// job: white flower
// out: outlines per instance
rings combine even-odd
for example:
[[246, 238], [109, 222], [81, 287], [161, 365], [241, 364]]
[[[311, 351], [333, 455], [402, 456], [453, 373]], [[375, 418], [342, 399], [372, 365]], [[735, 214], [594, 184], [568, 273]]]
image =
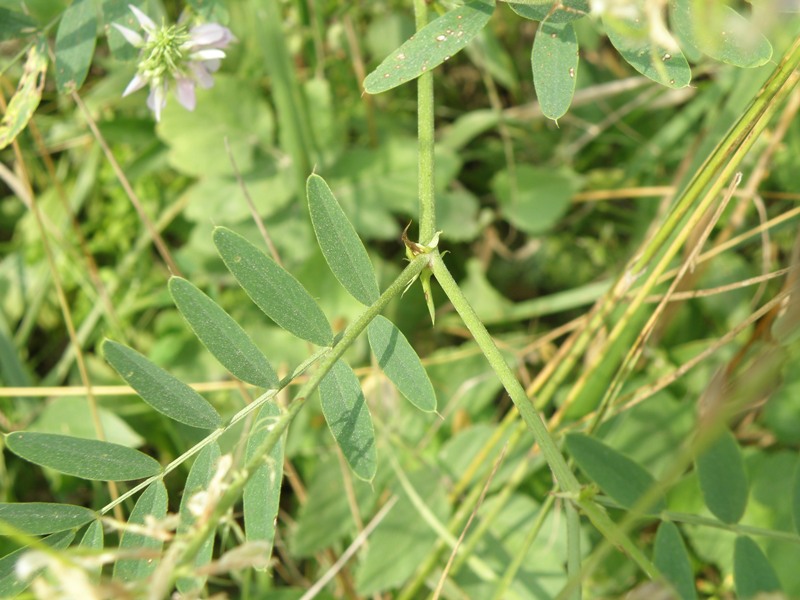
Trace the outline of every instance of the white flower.
[[175, 79], [175, 95], [180, 104], [190, 111], [195, 109], [196, 102], [195, 89], [197, 85], [203, 88], [213, 87], [212, 74], [219, 69], [221, 59], [226, 57], [224, 50], [235, 38], [229, 29], [216, 23], [205, 23], [189, 28], [183, 24], [158, 26], [144, 13], [133, 5], [128, 5], [144, 32], [144, 36], [124, 26], [113, 24], [128, 42], [141, 50], [139, 66], [136, 74], [123, 93], [123, 98], [149, 84], [150, 88], [147, 104], [154, 114], [157, 121], [166, 105], [170, 79]]

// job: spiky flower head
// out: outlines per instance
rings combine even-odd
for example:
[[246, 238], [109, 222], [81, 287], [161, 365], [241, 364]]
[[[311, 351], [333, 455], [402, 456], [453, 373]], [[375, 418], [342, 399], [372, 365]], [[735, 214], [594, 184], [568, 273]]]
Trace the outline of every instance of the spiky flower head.
[[175, 80], [175, 95], [180, 104], [190, 111], [194, 109], [196, 104], [195, 87], [209, 88], [213, 86], [213, 73], [219, 69], [221, 59], [226, 57], [224, 50], [235, 38], [229, 29], [216, 23], [207, 23], [189, 27], [186, 23], [156, 25], [153, 20], [135, 6], [128, 5], [144, 32], [144, 36], [126, 27], [116, 24], [112, 24], [132, 46], [140, 49], [140, 57], [137, 72], [123, 93], [124, 97], [148, 85], [151, 91], [146, 102], [158, 121], [167, 101], [167, 94], [171, 81]]

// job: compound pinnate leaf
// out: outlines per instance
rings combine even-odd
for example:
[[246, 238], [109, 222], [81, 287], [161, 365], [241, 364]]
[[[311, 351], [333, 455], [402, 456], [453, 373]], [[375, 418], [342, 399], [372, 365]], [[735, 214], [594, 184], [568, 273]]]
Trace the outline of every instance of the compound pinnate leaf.
[[5, 521], [20, 531], [32, 535], [43, 535], [79, 527], [95, 519], [97, 515], [88, 508], [72, 505], [54, 503], [34, 502], [23, 502], [19, 503], [0, 503], [0, 520]]
[[473, 0], [439, 17], [420, 30], [382, 62], [364, 81], [364, 88], [367, 93], [374, 94], [386, 91], [416, 78], [446, 61], [460, 50], [482, 30], [489, 21], [494, 11], [494, 0]]
[[78, 90], [86, 78], [94, 53], [97, 29], [97, 24], [95, 3], [91, 0], [75, 0], [63, 13], [57, 32], [55, 46], [55, 76], [57, 89], [59, 93], [63, 94]]
[[169, 290], [177, 307], [199, 339], [221, 364], [240, 380], [265, 388], [278, 388], [278, 378], [268, 361], [246, 333], [235, 320], [209, 297], [187, 280], [177, 277], [171, 277], [169, 284]]
[[278, 325], [297, 336], [320, 346], [330, 346], [333, 340], [333, 333], [325, 316], [314, 300], [296, 279], [243, 237], [224, 227], [218, 227], [214, 230], [213, 239], [218, 251], [226, 266], [257, 306]]
[[673, 587], [681, 600], [695, 600], [697, 596], [694, 578], [688, 553], [677, 526], [673, 522], [665, 521], [659, 525], [654, 544], [654, 563], [660, 572]]
[[[179, 509], [180, 519], [177, 530], [177, 534], [185, 534], [192, 528], [196, 519], [190, 508], [190, 503], [195, 494], [202, 493], [207, 490], [214, 475], [217, 464], [221, 454], [218, 442], [213, 442], [205, 447], [198, 455], [189, 471]], [[214, 542], [214, 536], [212, 533], [205, 541], [195, 557], [194, 566], [198, 568], [208, 564], [211, 560]], [[191, 591], [202, 588], [206, 580], [206, 576], [198, 576], [194, 577], [182, 577], [177, 580], [176, 586], [182, 594], [187, 594]]]
[[740, 450], [735, 438], [731, 432], [726, 430], [697, 457], [696, 462], [699, 482], [706, 505], [715, 516], [725, 523], [737, 523], [741, 518], [748, 502], [748, 484], [744, 465]]
[[769, 61], [772, 55], [772, 45], [758, 30], [756, 25], [724, 3], [692, 0], [671, 0], [669, 5], [671, 21], [675, 29], [687, 43], [716, 60], [739, 67], [750, 68], [760, 66]]
[[[641, 465], [602, 442], [584, 434], [574, 433], [566, 436], [566, 447], [578, 465], [590, 479], [596, 483], [601, 489], [624, 508], [632, 508], [637, 502], [655, 483], [654, 479]], [[650, 510], [661, 511], [665, 508], [663, 500], [659, 500]]]
[[48, 62], [47, 57], [47, 46], [45, 40], [39, 40], [35, 45], [31, 46], [17, 89], [10, 101], [0, 124], [0, 149], [4, 148], [12, 142], [27, 125], [40, 102], [45, 80], [45, 76]]
[[551, 22], [550, 18], [539, 25], [534, 42], [531, 58], [534, 83], [538, 100], [543, 113], [548, 118], [556, 120], [566, 113], [574, 95], [578, 64], [578, 41], [572, 24]]
[[736, 537], [734, 548], [734, 580], [737, 598], [744, 600], [755, 598], [761, 594], [767, 594], [781, 591], [781, 585], [773, 567], [759, 546], [751, 538], [744, 536]]
[[338, 360], [319, 384], [319, 390], [323, 414], [335, 439], [352, 470], [359, 478], [369, 481], [373, 479], [377, 468], [377, 457], [373, 424], [368, 408], [357, 377], [345, 362]]
[[507, 5], [521, 17], [537, 21], [547, 21], [551, 23], [565, 23], [579, 19], [589, 14], [590, 8], [588, 0], [528, 0], [524, 3], [512, 2]]
[[[136, 503], [128, 519], [128, 524], [141, 526], [146, 525], [146, 517], [151, 517], [157, 521], [164, 519], [167, 513], [168, 497], [167, 491], [162, 481], [158, 480], [146, 488]], [[126, 582], [136, 581], [146, 578], [158, 567], [158, 559], [151, 558], [122, 559], [115, 563], [113, 574], [114, 579]], [[119, 546], [120, 551], [135, 552], [158, 554], [162, 549], [163, 541], [154, 537], [127, 530], [122, 535]]]
[[[30, 583], [35, 576], [35, 572], [26, 579], [19, 578], [16, 569], [17, 562], [23, 555], [29, 551], [29, 547], [22, 547], [0, 558], [0, 597], [5, 598], [10, 598], [15, 597], [27, 588]], [[53, 534], [42, 539], [42, 542], [53, 549], [59, 550], [67, 548], [75, 537], [75, 531], [69, 530]]]
[[[274, 540], [275, 532], [275, 523], [278, 513], [283, 472], [283, 462], [285, 439], [285, 433], [281, 439], [264, 458], [264, 462], [255, 472], [245, 486], [243, 497], [243, 508], [246, 538], [248, 542], [266, 542], [271, 549]], [[270, 432], [271, 427], [281, 412], [276, 404], [266, 403], [261, 409], [248, 439], [247, 448], [247, 459], [249, 460]]]
[[119, 374], [151, 407], [172, 419], [190, 426], [206, 429], [214, 429], [220, 425], [220, 416], [210, 403], [190, 387], [156, 365], [136, 351], [114, 341], [106, 340], [103, 345], [103, 351], [106, 359]]
[[363, 244], [323, 178], [317, 175], [311, 175], [307, 182], [307, 194], [310, 214], [315, 234], [326, 261], [336, 278], [351, 295], [365, 305], [369, 305], [375, 302], [380, 294], [373, 268]]
[[122, 481], [145, 478], [158, 474], [161, 470], [160, 464], [150, 456], [131, 448], [117, 444], [56, 434], [27, 432], [14, 432], [6, 435], [6, 445], [15, 454], [32, 463], [66, 474], [90, 480], [109, 481]]
[[691, 79], [691, 70], [685, 57], [674, 40], [667, 48], [662, 40], [670, 34], [663, 32], [657, 41], [652, 39], [648, 21], [641, 7], [631, 4], [633, 10], [639, 11], [638, 17], [622, 17], [606, 14], [603, 19], [607, 35], [612, 44], [623, 58], [627, 62], [636, 70], [650, 79], [670, 88], [681, 88], [687, 86]]
[[370, 324], [368, 330], [369, 342], [381, 368], [386, 375], [404, 396], [419, 409], [428, 412], [436, 411], [437, 400], [432, 384], [418, 356], [401, 331], [389, 320], [382, 316], [378, 316]]

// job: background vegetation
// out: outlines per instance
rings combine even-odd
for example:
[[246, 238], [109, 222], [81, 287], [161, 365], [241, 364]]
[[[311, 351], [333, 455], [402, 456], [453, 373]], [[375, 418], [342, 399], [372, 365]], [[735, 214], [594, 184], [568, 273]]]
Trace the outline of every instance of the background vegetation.
[[[762, 31], [772, 51], [742, 68], [680, 39], [693, 73], [689, 87], [662, 86], [634, 70], [600, 12], [573, 22], [580, 50], [573, 104], [556, 122], [545, 117], [534, 89], [530, 53], [539, 25], [500, 2], [474, 41], [434, 70], [436, 222], [446, 263], [553, 433], [566, 447], [589, 499], [599, 502], [673, 585], [652, 582], [630, 557], [609, 547], [587, 518], [567, 534], [573, 497], [554, 493], [554, 479], [499, 381], [440, 287], [433, 283], [434, 326], [418, 284], [384, 310], [419, 354], [438, 398], [438, 414], [419, 411], [389, 385], [363, 335], [346, 352], [369, 405], [377, 434], [378, 474], [368, 483], [354, 476], [331, 436], [315, 393], [288, 429], [273, 560], [268, 570], [251, 554], [234, 555], [193, 593], [277, 598], [336, 597], [550, 598], [570, 593], [567, 559], [584, 563], [581, 585], [585, 597], [748, 597], [767, 590], [800, 597], [800, 480], [798, 466], [800, 435], [796, 283], [799, 156], [798, 90], [766, 91], [770, 104], [742, 157], [732, 145], [723, 153], [743, 176], [723, 178], [709, 210], [698, 209], [668, 232], [670, 210], [693, 175], [713, 172], [705, 161], [796, 43], [798, 19], [767, 1], [736, 5]], [[365, 245], [383, 291], [406, 266], [402, 232], [418, 215], [417, 95], [414, 82], [374, 96], [363, 92], [364, 78], [415, 32], [414, 6], [394, 0], [354, 3], [307, 0], [188, 3], [198, 14], [227, 25], [237, 36], [210, 90], [199, 90], [196, 109], [189, 113], [171, 97], [157, 124], [145, 104], [145, 92], [120, 97], [136, 69], [135, 53], [108, 24], [129, 17], [124, 2], [97, 1], [96, 47], [86, 82], [77, 92], [59, 80], [58, 60], [45, 77], [41, 101], [24, 131], [2, 151], [0, 222], [0, 428], [98, 439], [97, 416], [107, 441], [144, 451], [165, 466], [204, 438], [204, 431], [166, 418], [122, 385], [100, 348], [106, 337], [128, 345], [200, 391], [226, 422], [260, 394], [232, 377], [204, 347], [176, 309], [166, 282], [178, 273], [205, 292], [244, 328], [283, 379], [313, 354], [313, 347], [268, 320], [238, 285], [211, 241], [215, 226], [228, 227], [277, 257], [317, 301], [337, 334], [364, 311], [332, 274], [315, 238], [305, 199], [306, 176], [322, 175]], [[0, 464], [0, 494], [4, 503], [55, 502], [101, 510], [133, 484], [90, 481], [31, 464], [6, 449]], [[46, 63], [68, 1], [0, 1], [3, 105], [13, 96], [37, 39]], [[625, 312], [653, 270], [629, 268], [661, 231], [680, 248], [638, 312]], [[214, 558], [246, 545], [239, 503], [218, 523]], [[33, 541], [17, 530], [0, 539], [2, 589], [21, 591], [11, 552]], [[164, 477], [170, 513], [181, 513], [191, 459]], [[104, 547], [113, 550], [134, 506], [135, 496], [106, 513]], [[52, 565], [28, 594], [75, 593], [75, 579]], [[221, 452], [241, 459], [251, 422], [243, 420], [218, 437]], [[183, 3], [152, 0], [141, 6], [156, 22], [179, 20]], [[121, 592], [107, 563], [102, 581], [91, 577], [97, 597]], [[662, 505], [634, 507], [646, 488], [665, 499]], [[305, 374], [277, 395], [277, 406], [286, 407]], [[454, 7], [434, 1], [431, 19]], [[575, 350], [580, 332], [591, 332], [584, 349]], [[82, 529], [75, 542], [95, 548]]]

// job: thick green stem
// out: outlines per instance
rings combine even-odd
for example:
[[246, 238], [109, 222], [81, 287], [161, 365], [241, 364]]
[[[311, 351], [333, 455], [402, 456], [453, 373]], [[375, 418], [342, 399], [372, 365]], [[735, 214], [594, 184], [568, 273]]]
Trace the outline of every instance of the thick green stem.
[[[436, 232], [434, 177], [435, 166], [434, 153], [434, 102], [433, 77], [431, 71], [421, 75], [418, 79], [418, 157], [419, 233], [419, 244], [429, 244]], [[416, 30], [420, 31], [427, 23], [427, 4], [425, 0], [415, 0]]]

